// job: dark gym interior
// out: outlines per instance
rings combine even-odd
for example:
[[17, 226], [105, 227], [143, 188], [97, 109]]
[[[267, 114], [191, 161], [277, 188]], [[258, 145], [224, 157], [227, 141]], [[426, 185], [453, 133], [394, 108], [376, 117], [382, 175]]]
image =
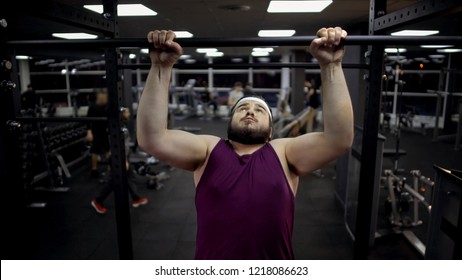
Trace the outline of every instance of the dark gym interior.
[[[1, 121], [0, 150], [3, 230], [2, 259], [39, 260], [95, 260], [134, 259], [151, 260], [194, 260], [196, 245], [196, 192], [192, 173], [171, 166], [146, 153], [138, 144], [136, 137], [137, 110], [150, 65], [145, 34], [154, 29], [175, 30], [179, 41], [188, 44], [173, 70], [169, 94], [168, 127], [196, 134], [211, 134], [226, 139], [230, 116], [229, 97], [239, 81], [243, 95], [247, 90], [264, 98], [273, 113], [273, 138], [283, 138], [323, 131], [322, 87], [319, 66], [306, 46], [294, 41], [297, 36], [314, 36], [320, 27], [342, 26], [352, 36], [385, 35], [403, 42], [390, 44], [348, 43], [343, 64], [354, 113], [354, 141], [350, 150], [325, 166], [301, 178], [295, 200], [295, 219], [292, 243], [296, 260], [341, 260], [360, 259], [385, 260], [462, 259], [462, 34], [462, 5], [460, 1], [370, 0], [350, 1], [332, 0], [319, 12], [269, 12], [269, 0], [179, 1], [46, 0], [26, 5], [24, 0], [5, 4], [0, 13], [0, 95]], [[257, 34], [264, 30], [292, 30], [294, 45], [280, 41], [281, 45], [246, 45], [246, 38], [265, 40]], [[96, 144], [89, 132], [96, 123], [107, 123], [110, 155], [92, 152]], [[304, 121], [311, 109], [306, 104], [306, 88], [311, 88], [321, 96], [310, 127]], [[146, 15], [124, 15], [120, 4], [142, 4], [148, 10]], [[107, 111], [102, 115], [91, 115], [91, 107], [99, 102], [101, 92], [106, 93]], [[114, 188], [99, 209], [94, 202], [107, 185]], [[127, 173], [114, 167], [125, 158], [130, 166]], [[137, 192], [136, 199], [128, 195], [127, 183]], [[84, 37], [63, 38], [65, 32]], [[98, 11], [90, 10], [88, 5], [102, 5]], [[102, 39], [121, 41], [103, 45]], [[118, 15], [107, 13], [118, 5]], [[408, 31], [402, 38], [394, 33]], [[415, 35], [412, 31], [428, 32]]]

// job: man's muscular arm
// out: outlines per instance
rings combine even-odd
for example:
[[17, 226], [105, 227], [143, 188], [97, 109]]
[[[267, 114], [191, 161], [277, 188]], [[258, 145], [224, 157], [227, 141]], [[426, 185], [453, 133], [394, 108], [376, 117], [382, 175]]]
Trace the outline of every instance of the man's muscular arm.
[[167, 129], [168, 105], [168, 90], [173, 66], [183, 51], [180, 45], [174, 41], [175, 35], [173, 31], [156, 31], [149, 32], [148, 36], [148, 40], [152, 45], [149, 55], [152, 63], [139, 105], [137, 120], [137, 136], [139, 144], [145, 151], [162, 161], [176, 167], [192, 171], [196, 170], [205, 160], [208, 152], [207, 139], [212, 136], [199, 136], [184, 131]]
[[311, 172], [321, 167], [325, 164], [339, 156], [351, 147], [353, 139], [353, 115], [351, 102], [347, 86], [342, 68], [342, 61], [344, 54], [344, 47], [339, 45], [341, 39], [346, 37], [347, 33], [337, 26], [336, 28], [320, 29], [317, 34], [320, 38], [313, 40], [310, 46], [310, 51], [314, 57], [318, 60], [321, 69], [322, 91], [324, 126], [324, 132], [314, 133], [310, 133], [288, 140], [286, 146], [286, 158], [289, 164], [294, 170], [296, 174], [301, 175]]

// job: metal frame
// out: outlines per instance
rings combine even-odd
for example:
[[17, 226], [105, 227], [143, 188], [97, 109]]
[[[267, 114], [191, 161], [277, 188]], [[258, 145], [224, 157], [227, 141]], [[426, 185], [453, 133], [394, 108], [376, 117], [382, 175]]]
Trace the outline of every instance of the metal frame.
[[403, 25], [412, 23], [418, 21], [420, 21], [435, 15], [435, 14], [448, 12], [448, 10], [460, 8], [461, 6], [461, 0], [446, 0], [442, 1], [428, 0], [424, 0], [405, 8], [383, 16], [374, 19], [374, 31], [381, 31], [388, 30], [392, 28], [396, 28]]
[[11, 4], [16, 5], [21, 5], [20, 7], [16, 7], [15, 11], [19, 11], [23, 14], [30, 14], [31, 16], [40, 17], [86, 29], [107, 34], [111, 34], [114, 28], [114, 22], [103, 15], [98, 14], [79, 7], [76, 7], [52, 1], [41, 1], [22, 3], [25, 1], [20, 1]]
[[[105, 60], [107, 88], [109, 96], [108, 111], [108, 119], [110, 140], [111, 162], [111, 181], [113, 185], [117, 225], [119, 256], [122, 259], [133, 259], [133, 254], [129, 203], [128, 185], [124, 139], [124, 134], [122, 130], [121, 117], [121, 110], [123, 102], [123, 96], [121, 80], [122, 75], [117, 65], [121, 63], [120, 58], [122, 57], [118, 48], [113, 47], [105, 49]], [[103, 0], [104, 13], [112, 15], [111, 19], [114, 23], [114, 29], [111, 38], [115, 38], [119, 37], [117, 19], [117, 0]]]
[[[366, 97], [362, 141], [361, 162], [368, 164], [361, 164], [358, 197], [358, 202], [355, 233], [354, 256], [355, 259], [367, 259], [370, 250], [368, 242], [369, 233], [371, 225], [374, 192], [373, 194], [375, 167], [376, 158], [377, 138], [379, 127], [380, 99], [382, 88], [382, 82], [384, 46], [370, 46], [369, 51], [370, 56], [369, 83]], [[421, 20], [424, 16], [426, 17], [444, 12], [455, 8], [456, 6], [462, 6], [458, 0], [446, 1], [422, 1], [417, 4], [393, 13], [386, 17], [387, 0], [370, 0], [369, 29], [369, 36], [374, 36], [380, 34], [400, 24]], [[408, 13], [409, 9], [418, 9], [415, 13]], [[432, 39], [433, 36], [423, 40]], [[382, 23], [386, 20], [386, 26]], [[419, 37], [416, 41], [423, 39]]]
[[8, 256], [9, 259], [20, 259], [23, 249], [23, 243], [16, 241], [26, 239], [24, 230], [25, 200], [25, 193], [23, 176], [22, 171], [22, 161], [19, 155], [22, 153], [19, 143], [21, 143], [21, 124], [14, 120], [19, 111], [20, 99], [18, 85], [17, 64], [14, 58], [14, 52], [9, 49], [6, 44], [7, 39], [7, 19], [8, 9], [0, 10], [0, 19], [2, 23], [0, 27], [0, 103], [4, 106], [0, 112], [0, 179], [3, 185], [1, 200], [2, 221], [8, 225], [2, 245], [2, 256]]
[[[377, 139], [379, 131], [379, 127], [380, 105], [382, 89], [382, 78], [384, 58], [384, 46], [371, 46], [369, 49], [370, 58], [369, 81], [365, 103], [365, 107], [362, 139], [361, 152], [361, 161], [358, 194], [358, 201], [355, 232], [354, 255], [354, 259], [366, 259], [369, 254], [369, 239], [370, 229], [372, 225], [372, 215], [374, 192], [374, 186], [376, 173], [375, 164], [377, 156], [376, 152], [377, 148]], [[386, 13], [387, 0], [371, 0], [370, 5], [370, 22], [373, 22], [376, 17], [382, 14]], [[372, 24], [369, 25], [369, 35], [373, 35], [376, 33]]]

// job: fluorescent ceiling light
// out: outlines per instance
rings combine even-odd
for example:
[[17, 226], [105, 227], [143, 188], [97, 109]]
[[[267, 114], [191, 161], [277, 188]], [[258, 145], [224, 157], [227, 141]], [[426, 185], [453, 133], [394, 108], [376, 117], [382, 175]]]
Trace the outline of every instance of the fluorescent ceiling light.
[[42, 60], [35, 62], [35, 65], [44, 65], [52, 63], [56, 62], [55, 61], [54, 59], [44, 59], [46, 60]]
[[462, 52], [462, 49], [440, 49], [438, 50], [437, 51], [437, 52], [442, 53], [455, 53]]
[[258, 61], [262, 63], [265, 63], [270, 62], [270, 58], [268, 57], [258, 57]]
[[102, 14], [104, 10], [103, 7], [103, 5], [84, 5], [83, 7], [89, 10], [93, 11], [97, 13]]
[[407, 58], [404, 56], [388, 56], [387, 58], [390, 60], [402, 60]]
[[52, 33], [52, 36], [55, 37], [65, 39], [96, 39], [97, 37], [97, 35], [86, 33]]
[[209, 57], [220, 57], [224, 56], [224, 53], [222, 52], [209, 52], [204, 56]]
[[174, 32], [176, 36], [176, 38], [189, 38], [193, 37], [193, 34], [187, 31], [174, 31]]
[[18, 60], [27, 60], [31, 58], [29, 56], [21, 55], [17, 55], [14, 57]]
[[129, 54], [129, 59], [135, 59], [136, 58], [136, 54]]
[[187, 64], [192, 64], [196, 62], [196, 60], [194, 59], [186, 59], [185, 62]]
[[445, 48], [454, 47], [454, 45], [422, 45], [419, 47], [424, 48]]
[[238, 63], [243, 62], [243, 59], [241, 58], [232, 58], [231, 61], [235, 63]]
[[149, 53], [149, 49], [145, 48], [144, 48], [140, 50], [141, 53], [148, 54]]
[[446, 56], [442, 54], [432, 54], [434, 55], [429, 55], [430, 58], [435, 59], [445, 58]]
[[257, 52], [273, 52], [274, 50], [275, 49], [271, 47], [267, 47], [261, 48], [262, 47], [257, 47], [252, 49], [254, 50], [252, 51]]
[[391, 33], [392, 36], [425, 36], [434, 35], [439, 33], [439, 31], [435, 30], [404, 30], [400, 31]]
[[268, 56], [269, 54], [269, 52], [259, 51], [254, 51], [250, 54], [253, 56]]
[[[118, 4], [117, 9], [118, 16], [154, 16], [158, 13], [141, 4]], [[84, 5], [84, 8], [91, 10], [97, 13], [102, 14], [103, 12], [103, 6], [101, 5]]]
[[259, 37], [289, 37], [294, 35], [295, 34], [295, 30], [260, 30], [258, 34]]
[[205, 53], [216, 52], [219, 50], [215, 48], [199, 48], [195, 50], [197, 51], [195, 52], [200, 53]]
[[385, 48], [385, 52], [388, 53], [404, 53], [408, 50], [404, 48]]
[[182, 59], [183, 60], [191, 58], [191, 55], [183, 54], [185, 55], [181, 55], [179, 59]]
[[323, 11], [326, 7], [330, 5], [333, 1], [329, 0], [321, 1], [274, 1], [274, 0], [270, 2], [267, 11], [269, 13], [314, 13]]

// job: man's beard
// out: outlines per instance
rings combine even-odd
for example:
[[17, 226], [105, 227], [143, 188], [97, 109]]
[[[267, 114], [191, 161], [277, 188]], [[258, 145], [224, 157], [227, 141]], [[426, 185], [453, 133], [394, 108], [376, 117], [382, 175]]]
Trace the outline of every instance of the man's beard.
[[267, 142], [270, 138], [270, 134], [271, 128], [269, 127], [266, 129], [252, 129], [247, 126], [245, 127], [239, 127], [235, 128], [231, 123], [229, 123], [227, 132], [228, 136], [228, 139], [242, 144], [252, 145], [253, 144], [263, 144]]

